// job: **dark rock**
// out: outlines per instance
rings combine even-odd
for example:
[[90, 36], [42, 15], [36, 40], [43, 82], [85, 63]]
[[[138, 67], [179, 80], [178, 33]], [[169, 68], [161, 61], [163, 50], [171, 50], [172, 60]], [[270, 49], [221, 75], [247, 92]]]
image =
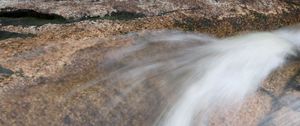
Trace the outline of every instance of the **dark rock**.
[[0, 40], [2, 40], [10, 38], [16, 38], [20, 37], [21, 38], [32, 37], [35, 35], [31, 34], [17, 33], [13, 32], [1, 31], [0, 29]]
[[11, 70], [6, 68], [5, 68], [0, 65], [0, 79], [4, 77], [8, 77], [12, 75], [13, 74], [15, 73]]

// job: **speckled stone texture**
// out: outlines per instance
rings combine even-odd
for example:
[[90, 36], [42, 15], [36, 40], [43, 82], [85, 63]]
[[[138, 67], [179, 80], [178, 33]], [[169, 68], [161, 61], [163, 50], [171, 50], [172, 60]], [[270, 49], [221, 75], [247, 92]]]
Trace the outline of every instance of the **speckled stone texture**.
[[291, 9], [290, 6], [298, 3], [297, 0], [292, 1], [288, 0], [287, 1], [275, 0], [211, 0], [96, 0], [59, 0], [61, 1], [53, 0], [42, 1], [40, 0], [0, 0], [0, 12], [13, 11], [20, 9], [27, 9], [36, 11], [41, 13], [56, 14], [64, 17], [65, 18], [74, 18], [76, 19], [86, 17], [104, 16], [104, 15], [119, 11], [124, 11], [137, 13], [141, 13], [148, 16], [159, 15], [175, 11], [182, 10], [202, 10], [197, 14], [212, 17], [216, 17], [220, 18], [229, 17], [248, 14], [252, 11], [260, 13], [275, 14], [287, 12]]
[[[24, 26], [20, 25], [0, 24], [0, 32], [31, 35], [27, 37], [16, 37], [0, 39], [0, 125], [26, 125], [30, 126], [49, 125], [65, 125], [80, 126], [84, 125], [119, 126], [151, 126], [161, 111], [161, 107], [169, 100], [169, 89], [157, 86], [158, 80], [149, 80], [146, 84], [138, 87], [126, 96], [122, 95], [122, 90], [127, 86], [119, 84], [112, 85], [108, 82], [99, 81], [113, 70], [101, 68], [101, 64], [105, 61], [107, 52], [123, 47], [128, 46], [133, 42], [131, 37], [120, 37], [131, 33], [145, 30], [172, 29], [212, 34], [218, 37], [230, 36], [242, 32], [253, 31], [270, 30], [300, 22], [300, 9], [298, 0], [191, 0], [170, 0], [142, 1], [128, 0], [120, 1], [114, 0], [100, 1], [73, 1], [69, 0], [61, 1], [54, 1], [26, 0], [22, 1], [14, 0], [0, 0], [0, 13], [12, 13], [17, 10], [28, 9], [41, 14], [54, 14], [72, 21], [68, 23]], [[300, 68], [299, 60], [294, 60], [276, 71], [264, 82], [264, 86], [242, 106], [241, 112], [229, 109], [226, 113], [231, 117], [225, 119], [216, 115], [210, 124], [218, 126], [223, 125], [249, 126], [263, 124], [283, 126], [282, 120], [289, 121], [293, 124], [298, 124], [297, 120], [282, 118], [282, 113], [290, 113], [297, 117], [298, 111], [286, 104], [300, 97], [296, 83], [300, 81], [298, 75]], [[125, 20], [118, 20], [107, 18], [83, 19], [87, 17], [108, 16], [113, 12], [130, 12], [144, 15], [138, 18], [132, 18]], [[67, 95], [72, 89], [92, 82], [96, 80], [98, 86], [75, 93], [71, 96]], [[280, 102], [279, 106], [272, 104]], [[158, 50], [165, 47], [153, 48]], [[268, 117], [267, 113], [273, 115]]]

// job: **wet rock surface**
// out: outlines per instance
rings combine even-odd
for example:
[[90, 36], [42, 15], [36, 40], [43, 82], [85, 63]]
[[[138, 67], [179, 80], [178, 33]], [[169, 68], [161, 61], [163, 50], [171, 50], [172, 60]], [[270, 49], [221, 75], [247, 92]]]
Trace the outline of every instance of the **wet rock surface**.
[[[114, 70], [106, 69], [100, 66], [106, 61], [108, 51], [131, 45], [133, 39], [124, 35], [144, 30], [173, 29], [212, 34], [219, 37], [224, 37], [247, 31], [271, 30], [284, 26], [300, 23], [300, 8], [297, 1], [270, 0], [258, 1], [243, 0], [194, 1], [190, 0], [178, 1], [174, 0], [144, 1], [73, 1], [69, 0], [61, 1], [34, 1], [0, 0], [0, 35], [0, 113], [0, 125], [7, 125], [101, 125], [106, 126], [114, 125], [143, 126], [152, 124], [160, 113], [161, 107], [165, 105], [169, 99], [169, 89], [157, 86], [157, 80], [149, 80], [145, 85], [141, 85], [125, 96], [122, 91], [126, 86], [120, 84], [110, 85], [109, 81], [99, 81]], [[261, 90], [244, 105], [242, 111], [228, 111], [229, 115], [238, 113], [231, 118], [225, 120], [217, 116], [211, 125], [227, 124], [246, 125], [281, 125], [281, 113], [291, 113], [297, 117], [298, 109], [286, 104], [296, 99], [300, 96], [298, 92], [298, 84], [299, 78], [297, 74], [300, 69], [300, 62], [292, 61], [272, 74], [265, 82]], [[93, 87], [70, 94], [76, 87], [92, 83], [96, 83]], [[27, 18], [35, 18], [25, 21], [16, 15], [18, 11], [24, 14], [24, 10], [29, 11]], [[57, 15], [60, 19], [73, 21], [58, 23], [52, 22], [51, 15]], [[12, 24], [15, 19], [25, 22], [26, 26], [20, 23]], [[162, 46], [154, 48], [158, 50], [166, 48]], [[147, 54], [137, 54], [138, 58]], [[45, 23], [40, 24], [40, 20], [46, 20]], [[34, 36], [21, 37], [25, 34]], [[281, 106], [272, 105], [279, 102]], [[297, 124], [294, 119], [291, 124]], [[2, 37], [3, 34], [10, 37]]]

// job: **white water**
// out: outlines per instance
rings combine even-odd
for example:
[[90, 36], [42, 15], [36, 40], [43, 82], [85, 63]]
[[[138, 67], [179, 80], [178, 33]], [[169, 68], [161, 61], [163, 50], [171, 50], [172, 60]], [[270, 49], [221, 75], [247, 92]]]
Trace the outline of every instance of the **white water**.
[[[123, 80], [131, 84], [122, 90], [122, 94], [125, 96], [133, 90], [137, 86], [145, 81], [149, 75], [160, 79], [161, 85], [166, 87], [171, 91], [173, 98], [170, 98], [169, 105], [164, 108], [154, 125], [163, 126], [178, 126], [209, 125], [209, 120], [217, 109], [221, 109], [234, 104], [239, 104], [246, 98], [256, 92], [262, 82], [272, 71], [285, 63], [288, 56], [295, 56], [300, 44], [300, 30], [287, 28], [271, 32], [260, 32], [241, 35], [223, 39], [219, 39], [209, 36], [200, 34], [186, 33], [175, 31], [159, 31], [146, 33], [143, 37], [137, 37], [133, 46], [119, 50], [107, 56], [113, 59], [107, 61], [108, 66], [114, 61], [113, 58], [120, 59], [124, 59], [134, 53], [142, 52], [148, 49], [149, 53], [145, 56], [126, 60], [125, 65], [117, 69], [112, 76], [114, 81]], [[170, 48], [159, 52], [151, 51], [152, 46], [156, 44], [161, 44]], [[81, 90], [96, 84], [92, 82], [78, 89]], [[113, 101], [112, 109], [122, 100]], [[172, 46], [176, 47], [172, 51]]]
[[[263, 33], [253, 33], [241, 36], [229, 38], [205, 45], [206, 51], [214, 51], [214, 55], [205, 60], [199, 59], [196, 64], [200, 65], [195, 67], [194, 72], [195, 78], [190, 80], [187, 88], [167, 114], [165, 118], [159, 125], [164, 126], [191, 126], [196, 115], [201, 112], [201, 121], [197, 120], [198, 125], [207, 125], [211, 113], [219, 107], [224, 107], [235, 104], [242, 101], [246, 97], [253, 93], [258, 89], [259, 85], [267, 76], [273, 70], [281, 65], [285, 62], [285, 58], [289, 55], [295, 55], [295, 52], [293, 44], [275, 34], [265, 32]], [[205, 74], [198, 76], [197, 73], [203, 73], [204, 71]]]

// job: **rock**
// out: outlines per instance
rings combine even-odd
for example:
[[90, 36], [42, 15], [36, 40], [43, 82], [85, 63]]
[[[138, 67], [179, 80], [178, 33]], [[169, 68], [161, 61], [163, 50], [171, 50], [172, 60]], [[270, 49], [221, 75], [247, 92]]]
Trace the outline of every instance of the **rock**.
[[[3, 125], [98, 125], [132, 125], [136, 126], [145, 125], [152, 125], [156, 118], [160, 113], [162, 109], [161, 107], [167, 104], [170, 99], [172, 88], [159, 86], [159, 79], [155, 80], [149, 79], [145, 85], [140, 85], [130, 92], [125, 93], [124, 89], [128, 89], [132, 83], [128, 82], [110, 83], [112, 82], [101, 80], [114, 70], [113, 66], [106, 68], [101, 67], [107, 58], [106, 56], [111, 50], [128, 45], [132, 42], [131, 38], [122, 37], [118, 39], [107, 40], [108, 42], [98, 40], [91, 45], [80, 49], [66, 56], [66, 63], [58, 63], [56, 59], [48, 59], [56, 65], [61, 65], [58, 70], [53, 72], [45, 70], [48, 73], [40, 74], [47, 77], [32, 77], [30, 81], [22, 79], [17, 81], [13, 80], [7, 81], [10, 83], [1, 89], [0, 110], [4, 112], [0, 116]], [[230, 118], [215, 117], [211, 125], [218, 125], [222, 124], [235, 125], [255, 125], [264, 122], [263, 118], [268, 118], [269, 113], [274, 109], [273, 103], [282, 91], [291, 77], [297, 74], [300, 64], [299, 62], [291, 62], [272, 74], [271, 78], [275, 78], [267, 81], [263, 88], [267, 91], [260, 91], [254, 96], [249, 98], [240, 111], [225, 109], [230, 117]], [[47, 60], [44, 58], [39, 58], [39, 56], [34, 56], [27, 59], [18, 59], [29, 65], [34, 65], [32, 61], [43, 63], [39, 60]], [[168, 47], [160, 47], [161, 45], [153, 46], [149, 51], [159, 52], [160, 51], [167, 51]], [[54, 47], [54, 52], [46, 50], [43, 55], [53, 58], [58, 54], [50, 55], [56, 51]], [[144, 51], [131, 58], [142, 57], [149, 52]], [[30, 75], [30, 69], [25, 70], [24, 76]], [[281, 103], [289, 105], [289, 101], [282, 100]], [[43, 66], [55, 68], [54, 66], [46, 64]], [[95, 85], [86, 89], [84, 85], [92, 85]], [[42, 71], [31, 74], [37, 76]], [[71, 50], [65, 47], [64, 53]], [[70, 41], [74, 44], [79, 43], [75, 41]], [[276, 118], [277, 113], [271, 115]], [[285, 86], [277, 86], [278, 83]], [[24, 63], [22, 68], [26, 68]], [[117, 76], [112, 78], [113, 81]], [[282, 117], [278, 116], [279, 120]], [[280, 113], [281, 111], [274, 111]]]
[[[252, 11], [260, 13], [271, 14], [275, 14], [287, 12], [292, 8], [286, 3], [291, 3], [291, 1], [272, 0], [267, 0], [262, 2], [258, 0], [251, 1], [247, 0], [212, 0], [202, 1], [186, 0], [182, 1], [174, 0], [149, 0], [151, 1], [143, 0], [136, 1], [126, 0], [121, 0], [123, 1], [115, 0], [106, 1], [100, 0], [96, 1], [92, 0], [79, 1], [67, 0], [62, 1], [50, 0], [46, 1], [34, 0], [25, 0], [21, 1], [17, 0], [1, 0], [0, 9], [1, 9], [0, 14], [7, 13], [11, 12], [13, 15], [17, 11], [34, 11], [32, 14], [37, 12], [43, 14], [58, 15], [63, 17], [67, 19], [78, 19], [88, 17], [104, 17], [105, 15], [109, 15], [113, 12], [130, 12], [142, 14], [149, 16], [160, 15], [180, 10], [200, 10], [197, 15], [205, 15], [205, 16], [222, 18], [248, 14]], [[293, 4], [298, 2], [292, 1]]]
[[299, 5], [300, 5], [300, 1], [296, 0], [284, 0], [285, 2], [294, 4]]
[[[143, 30], [174, 29], [212, 34], [219, 37], [229, 36], [245, 31], [270, 30], [300, 22], [300, 9], [296, 1], [290, 2], [279, 0], [253, 0], [231, 0], [199, 1], [185, 0], [181, 1], [169, 0], [147, 1], [80, 1], [66, 0], [62, 1], [52, 0], [45, 1], [35, 0], [20, 1], [16, 0], [0, 0], [0, 14], [14, 14], [27, 12], [28, 16], [39, 17], [36, 21], [40, 21], [41, 16], [46, 19], [52, 16], [61, 17], [72, 22], [55, 23], [49, 22], [38, 24], [20, 25], [10, 24], [0, 25], [0, 30], [6, 33], [33, 34], [35, 36], [24, 38], [13, 38], [0, 40], [0, 64], [16, 72], [14, 77], [9, 76], [0, 81], [0, 125], [105, 125], [128, 125], [132, 126], [151, 125], [159, 115], [162, 107], [170, 100], [169, 90], [156, 84], [160, 81], [149, 79], [148, 83], [137, 87], [135, 91], [131, 92], [126, 96], [122, 94], [123, 89], [128, 88], [130, 84], [123, 86], [119, 84], [112, 85], [108, 82], [99, 81], [113, 71], [100, 66], [104, 61], [108, 52], [131, 44], [133, 39], [125, 35]], [[228, 124], [259, 124], [268, 119], [268, 115], [272, 115], [274, 122], [280, 118], [279, 114], [287, 110], [281, 108], [274, 110], [273, 102], [286, 96], [292, 100], [299, 95], [297, 93], [285, 94], [288, 83], [297, 73], [300, 68], [299, 62], [291, 62], [273, 73], [266, 81], [261, 90], [244, 104], [242, 111], [228, 110], [228, 116], [235, 112], [237, 116], [223, 120]], [[71, 93], [74, 88], [94, 83], [94, 87]], [[214, 126], [223, 122], [221, 117], [216, 116]], [[82, 20], [86, 17], [97, 17], [101, 18]], [[279, 100], [284, 105], [290, 101]], [[146, 54], [141, 53], [136, 57], [141, 57]], [[156, 50], [162, 49], [157, 46]], [[11, 19], [13, 17], [4, 17]]]
[[31, 37], [34, 35], [32, 34], [27, 34], [17, 33], [4, 31], [0, 31], [1, 37], [0, 36], [0, 41], [8, 38], [14, 38], [21, 37], [22, 38]]
[[14, 72], [9, 69], [5, 68], [0, 65], [0, 80], [4, 79], [3, 78], [11, 76]]

